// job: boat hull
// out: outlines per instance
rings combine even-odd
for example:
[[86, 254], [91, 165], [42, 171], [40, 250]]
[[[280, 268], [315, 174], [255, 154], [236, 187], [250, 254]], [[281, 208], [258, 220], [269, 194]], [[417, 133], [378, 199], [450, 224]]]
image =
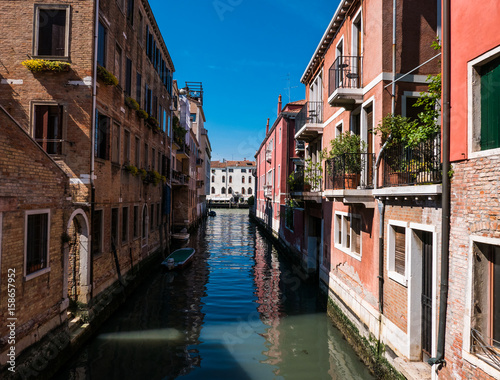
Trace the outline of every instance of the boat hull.
[[190, 264], [193, 258], [196, 249], [190, 248], [181, 248], [171, 253], [161, 264], [164, 268], [168, 270], [172, 270], [181, 269]]

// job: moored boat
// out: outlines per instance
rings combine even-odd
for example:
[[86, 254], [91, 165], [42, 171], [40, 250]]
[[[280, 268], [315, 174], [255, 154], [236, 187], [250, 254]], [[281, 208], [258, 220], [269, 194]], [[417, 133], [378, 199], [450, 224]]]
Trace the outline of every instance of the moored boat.
[[196, 249], [190, 248], [181, 248], [171, 253], [161, 264], [163, 266], [168, 270], [181, 269], [186, 266], [192, 261]]
[[215, 217], [216, 216], [216, 212], [212, 210], [213, 211], [209, 211], [208, 216]]

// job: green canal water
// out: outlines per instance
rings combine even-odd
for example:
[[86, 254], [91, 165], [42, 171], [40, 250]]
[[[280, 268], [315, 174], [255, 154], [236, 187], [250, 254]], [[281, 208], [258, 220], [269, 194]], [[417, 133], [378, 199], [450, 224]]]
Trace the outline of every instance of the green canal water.
[[210, 217], [191, 237], [188, 245], [196, 249], [195, 258], [190, 266], [177, 273], [162, 273], [158, 268], [108, 321], [95, 336], [55, 378], [60, 380], [131, 379], [235, 379], [239, 380], [294, 379], [369, 379], [373, 378], [326, 315], [326, 299], [319, 293], [317, 285], [303, 281], [300, 274], [273, 246], [250, 219], [247, 210], [217, 210], [217, 217]]

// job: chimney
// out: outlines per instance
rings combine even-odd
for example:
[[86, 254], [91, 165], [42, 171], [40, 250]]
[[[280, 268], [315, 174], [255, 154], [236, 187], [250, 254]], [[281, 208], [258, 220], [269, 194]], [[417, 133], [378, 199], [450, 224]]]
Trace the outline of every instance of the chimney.
[[280, 93], [278, 103], [278, 111], [277, 109], [278, 113], [277, 111], [278, 117], [280, 113], [281, 113], [282, 105], [282, 97]]
[[266, 132], [266, 137], [269, 133], [269, 124], [270, 118], [267, 119]]

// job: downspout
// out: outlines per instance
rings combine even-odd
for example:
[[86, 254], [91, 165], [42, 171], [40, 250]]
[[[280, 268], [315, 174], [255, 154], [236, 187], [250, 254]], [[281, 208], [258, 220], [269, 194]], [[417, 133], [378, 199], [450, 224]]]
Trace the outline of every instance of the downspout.
[[449, 245], [450, 223], [450, 178], [449, 176], [450, 166], [450, 66], [450, 0], [443, 0], [442, 47], [443, 51], [442, 74], [442, 143], [442, 171], [443, 175], [442, 182], [442, 231], [441, 254], [441, 272], [440, 295], [438, 336], [437, 349], [436, 357], [429, 359], [428, 361], [430, 365], [439, 364], [438, 371], [444, 363], [445, 364], [445, 348], [446, 326], [449, 268]]
[[[96, 114], [96, 97], [97, 75], [97, 65], [98, 43], [99, 8], [99, 0], [95, 0], [95, 15], [94, 38], [93, 76], [92, 77], [92, 109], [91, 132], [90, 134], [91, 138], [90, 161], [90, 177], [91, 197], [90, 228], [91, 232], [90, 237], [91, 241], [93, 233], [92, 228], [92, 221], [94, 217], [95, 201], [95, 186], [94, 182], [95, 170], [95, 160], [94, 156], [95, 142]], [[90, 299], [93, 299], [93, 256], [91, 252], [90, 257]]]
[[396, 98], [395, 92], [396, 70], [396, 18], [397, 4], [397, 0], [393, 0], [393, 26], [392, 61], [392, 86], [391, 95], [392, 99], [391, 108], [391, 114], [394, 115], [395, 113], [395, 96]]
[[384, 227], [385, 205], [383, 199], [378, 199], [379, 221], [379, 245], [378, 249], [379, 257], [379, 275], [378, 273], [379, 286], [379, 335], [377, 347], [378, 353], [380, 356], [381, 344], [382, 318], [383, 314], [383, 296], [384, 274], [383, 267], [384, 269], [384, 233], [385, 229]]

